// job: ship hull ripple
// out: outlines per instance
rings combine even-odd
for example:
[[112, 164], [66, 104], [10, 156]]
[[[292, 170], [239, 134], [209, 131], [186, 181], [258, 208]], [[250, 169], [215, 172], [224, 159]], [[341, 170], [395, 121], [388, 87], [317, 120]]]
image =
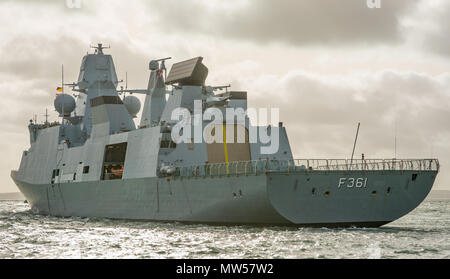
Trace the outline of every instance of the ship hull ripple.
[[[158, 221], [192, 222], [198, 223], [303, 226], [346, 227], [350, 226], [363, 227], [376, 227], [393, 221], [405, 215], [417, 207], [428, 196], [438, 171], [355, 171], [310, 171], [290, 173], [275, 172], [247, 175], [225, 175], [218, 177], [201, 176], [197, 177], [181, 177], [149, 178], [50, 184], [34, 184], [20, 180], [13, 171], [11, 176], [31, 206], [33, 212], [45, 215], [90, 217]], [[358, 186], [352, 181], [359, 181]]]

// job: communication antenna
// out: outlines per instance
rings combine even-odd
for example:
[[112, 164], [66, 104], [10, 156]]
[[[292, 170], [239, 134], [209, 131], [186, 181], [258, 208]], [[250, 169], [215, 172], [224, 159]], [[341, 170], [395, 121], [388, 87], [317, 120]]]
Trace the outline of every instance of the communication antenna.
[[[124, 89], [123, 85], [122, 87], [121, 85], [121, 89], [119, 94], [123, 94], [123, 98], [121, 99], [125, 99], [126, 95], [126, 91], [128, 87], [128, 76], [126, 71], [125, 87], [125, 92]], [[123, 80], [120, 81], [123, 82]]]
[[64, 105], [64, 66], [62, 63], [62, 67], [61, 78], [62, 78], [61, 83], [62, 92], [61, 92], [63, 97], [62, 98], [62, 119], [61, 124], [64, 125], [64, 112], [65, 114]]
[[394, 134], [395, 132], [394, 139], [394, 159], [398, 158], [397, 157], [397, 123], [395, 120], [395, 130]]
[[357, 130], [355, 139], [353, 147], [353, 149], [351, 157], [350, 167], [352, 167], [352, 163], [355, 149], [356, 145], [359, 132], [360, 125], [359, 121], [358, 123]]
[[44, 117], [45, 115], [45, 124], [48, 124], [48, 119], [49, 113], [48, 115], [48, 110], [46, 107], [45, 113]]

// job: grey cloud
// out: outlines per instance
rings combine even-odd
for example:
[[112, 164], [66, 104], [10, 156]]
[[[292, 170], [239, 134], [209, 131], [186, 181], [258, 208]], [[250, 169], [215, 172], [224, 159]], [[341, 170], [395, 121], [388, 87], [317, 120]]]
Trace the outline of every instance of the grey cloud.
[[[357, 152], [366, 153], [366, 157], [389, 157], [394, 155], [394, 143], [395, 129], [397, 129], [399, 157], [431, 157], [431, 149], [443, 161], [449, 160], [450, 154], [446, 144], [450, 139], [450, 107], [450, 93], [448, 87], [450, 80], [450, 73], [434, 76], [411, 72], [382, 71], [372, 75], [358, 75], [336, 77], [312, 75], [308, 73], [293, 73], [278, 79], [278, 83], [269, 90], [264, 91], [264, 81], [256, 80], [250, 91], [249, 99], [253, 106], [259, 107], [276, 106], [280, 107], [280, 118], [286, 125], [296, 157], [350, 157], [357, 122], [362, 122], [362, 127]], [[441, 174], [443, 182], [450, 183], [450, 175]], [[251, 101], [257, 93], [256, 101]], [[249, 83], [244, 80], [242, 84]]]
[[450, 31], [450, 2], [446, 1], [443, 6], [440, 12], [437, 16], [436, 21], [437, 29], [433, 32], [425, 34], [425, 44], [428, 48], [430, 50], [434, 52], [448, 56], [450, 56], [450, 35], [449, 37]]
[[[13, 73], [17, 76], [28, 79], [32, 79], [53, 78], [60, 79], [61, 74], [61, 65], [65, 63], [67, 64], [76, 65], [80, 63], [83, 54], [82, 50], [88, 47], [73, 37], [65, 36], [43, 37], [19, 35], [19, 34], [8, 42], [1, 50], [5, 54], [2, 60], [0, 60], [0, 73]], [[70, 75], [73, 74], [72, 70], [76, 71], [78, 70], [75, 66], [74, 69], [67, 69]]]
[[376, 43], [395, 42], [400, 40], [401, 36], [398, 23], [399, 18], [411, 8], [413, 2], [408, 0], [382, 1], [382, 9], [369, 9], [366, 4], [366, 0], [350, 0], [346, 1], [324, 0], [307, 1], [303, 0], [294, 1], [286, 0], [249, 0], [248, 4], [239, 9], [231, 11], [213, 10], [207, 8], [199, 2], [191, 1], [155, 1], [148, 5], [149, 10], [153, 10], [169, 31], [182, 30], [189, 32], [198, 32], [221, 36], [254, 41], [261, 43], [267, 43], [280, 41], [298, 45], [328, 43], [336, 43], [350, 45], [356, 43]]
[[[75, 14], [80, 12], [93, 14], [91, 13], [95, 12], [91, 4], [93, 0], [81, 0], [81, 7], [79, 8], [76, 7], [77, 0], [73, 0], [74, 7], [70, 8], [67, 3], [68, 0], [0, 0], [0, 4], [9, 4], [11, 3], [17, 5], [21, 5], [29, 9], [34, 7], [43, 6], [50, 8], [56, 8], [59, 13], [64, 13], [67, 15]], [[38, 13], [36, 16], [40, 16]]]

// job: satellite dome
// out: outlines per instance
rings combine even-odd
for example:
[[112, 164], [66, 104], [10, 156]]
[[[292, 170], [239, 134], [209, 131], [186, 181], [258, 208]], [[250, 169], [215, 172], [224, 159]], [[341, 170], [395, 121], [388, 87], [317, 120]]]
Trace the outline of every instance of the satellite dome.
[[127, 96], [123, 99], [123, 103], [128, 111], [132, 117], [136, 117], [137, 113], [140, 111], [141, 105], [140, 101], [137, 97], [130, 95], [128, 96]]
[[[60, 115], [69, 116], [75, 108], [76, 104], [74, 99], [71, 95], [63, 94], [58, 96], [57, 96], [54, 101], [54, 106], [56, 110]], [[64, 108], [64, 113], [63, 111]]]

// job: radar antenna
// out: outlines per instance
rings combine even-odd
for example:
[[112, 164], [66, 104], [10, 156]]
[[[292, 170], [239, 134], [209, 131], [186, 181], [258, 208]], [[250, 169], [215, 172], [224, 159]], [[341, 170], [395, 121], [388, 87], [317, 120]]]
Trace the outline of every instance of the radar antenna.
[[94, 48], [96, 50], [95, 53], [98, 54], [103, 54], [103, 49], [109, 49], [110, 47], [111, 46], [105, 47], [104, 47], [102, 43], [98, 43], [98, 45], [96, 46], [90, 46], [90, 48]]

